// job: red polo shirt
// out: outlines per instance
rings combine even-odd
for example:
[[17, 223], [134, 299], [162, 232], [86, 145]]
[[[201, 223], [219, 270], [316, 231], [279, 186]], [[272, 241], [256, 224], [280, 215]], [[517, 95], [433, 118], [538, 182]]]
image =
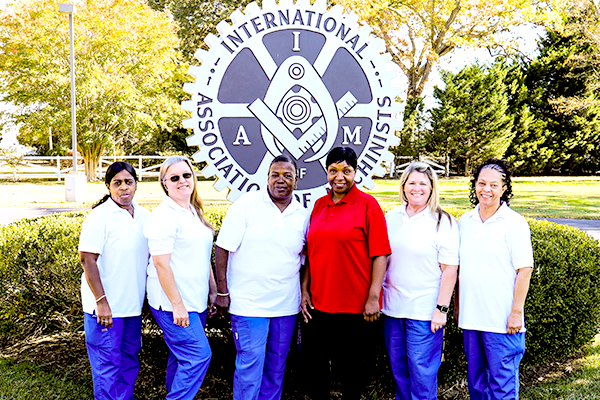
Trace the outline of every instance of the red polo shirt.
[[332, 313], [363, 313], [372, 279], [372, 257], [392, 254], [387, 233], [385, 217], [377, 201], [370, 195], [362, 192], [354, 185], [342, 200], [336, 204], [332, 200], [332, 192], [318, 199], [312, 212], [307, 241], [310, 275], [310, 289], [313, 305], [320, 311]]

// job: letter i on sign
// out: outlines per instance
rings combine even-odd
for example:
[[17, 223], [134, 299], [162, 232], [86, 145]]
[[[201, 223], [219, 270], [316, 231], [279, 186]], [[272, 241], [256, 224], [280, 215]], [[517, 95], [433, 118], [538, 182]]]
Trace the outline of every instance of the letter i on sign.
[[300, 32], [296, 31], [293, 32], [293, 46], [292, 51], [297, 52], [301, 51], [300, 46]]

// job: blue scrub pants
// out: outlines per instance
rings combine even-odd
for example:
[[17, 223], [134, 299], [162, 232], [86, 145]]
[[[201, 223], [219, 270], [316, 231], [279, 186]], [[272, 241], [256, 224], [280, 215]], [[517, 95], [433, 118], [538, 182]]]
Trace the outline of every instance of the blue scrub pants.
[[253, 400], [257, 399], [268, 400], [281, 398], [283, 380], [288, 352], [296, 324], [296, 315], [266, 318], [258, 317], [246, 317], [231, 314], [231, 321], [232, 331], [237, 352], [233, 386], [233, 400]]
[[156, 321], [161, 328], [169, 351], [166, 376], [167, 400], [193, 400], [201, 386], [207, 371], [212, 353], [204, 329], [207, 313], [189, 312], [190, 325], [185, 328], [173, 324], [173, 312], [158, 310], [150, 307]]
[[470, 330], [463, 330], [464, 345], [468, 366], [468, 381], [470, 400], [517, 400], [519, 396], [519, 365], [525, 351], [525, 340], [524, 333], [510, 334], [486, 332]]
[[437, 400], [437, 374], [441, 363], [443, 344], [443, 329], [438, 330], [435, 334], [431, 332], [431, 321], [422, 321], [403, 318], [396, 318], [384, 316], [383, 322], [386, 347], [389, 355], [392, 371], [395, 381], [395, 392], [397, 400]]
[[134, 386], [140, 368], [138, 356], [141, 349], [141, 316], [121, 318], [113, 318], [113, 328], [108, 328], [99, 324], [95, 315], [86, 314], [84, 320], [85, 340], [92, 371], [94, 395], [95, 400], [129, 400], [133, 399]]

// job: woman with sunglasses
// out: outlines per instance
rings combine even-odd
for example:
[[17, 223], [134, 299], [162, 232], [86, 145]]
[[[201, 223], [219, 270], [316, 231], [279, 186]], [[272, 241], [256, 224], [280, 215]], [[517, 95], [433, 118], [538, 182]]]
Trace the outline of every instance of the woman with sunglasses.
[[405, 170], [400, 179], [400, 191], [401, 206], [388, 212], [386, 216], [389, 237], [392, 250], [383, 284], [383, 315], [385, 341], [395, 382], [396, 400], [437, 400], [437, 374], [442, 361], [443, 330], [447, 320], [448, 308], [457, 277], [459, 255], [459, 234], [456, 220], [440, 207], [436, 173], [427, 163], [413, 162]]
[[119, 161], [110, 165], [106, 171], [105, 184], [109, 192], [93, 208], [83, 223], [78, 248], [83, 269], [81, 289], [84, 317], [85, 339], [92, 371], [94, 399], [132, 399], [135, 383], [140, 367], [138, 357], [141, 347], [142, 308], [145, 292], [146, 270], [149, 258], [148, 243], [142, 232], [149, 212], [133, 200], [137, 185], [137, 176], [134, 168], [128, 163]]
[[197, 178], [188, 159], [181, 156], [170, 156], [162, 165], [159, 173], [161, 186], [166, 195], [160, 205], [152, 212], [144, 229], [144, 234], [148, 239], [151, 258], [148, 268], [147, 293], [148, 301], [155, 319], [162, 330], [169, 350], [166, 378], [167, 399], [193, 399], [201, 386], [211, 358], [211, 350], [204, 330], [207, 314], [207, 305], [210, 297], [211, 311], [216, 295], [216, 286], [211, 266], [211, 256], [213, 240], [213, 228], [206, 220], [203, 211], [202, 201], [197, 192]]

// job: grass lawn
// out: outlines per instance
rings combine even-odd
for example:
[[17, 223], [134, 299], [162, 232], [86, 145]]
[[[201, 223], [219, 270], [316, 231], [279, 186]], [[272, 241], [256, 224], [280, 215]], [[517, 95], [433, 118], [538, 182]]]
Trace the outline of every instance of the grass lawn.
[[538, 382], [521, 388], [521, 400], [528, 400], [600, 400], [600, 333], [591, 345], [585, 351], [586, 355], [582, 358], [576, 361], [573, 366], [568, 366], [566, 370], [560, 373], [553, 373], [548, 376], [538, 378]]
[[61, 377], [28, 362], [18, 363], [9, 359], [0, 358], [0, 400], [67, 400], [92, 399], [93, 395], [91, 387], [91, 383], [87, 385], [83, 385], [78, 383], [69, 376]]
[[[553, 177], [541, 177], [537, 178], [513, 178], [513, 192], [514, 196], [511, 202], [512, 208], [526, 216], [533, 217], [590, 219], [600, 219], [600, 177], [571, 178]], [[440, 179], [440, 200], [442, 207], [448, 206], [466, 209], [470, 209], [469, 192], [470, 179], [465, 178]], [[398, 194], [399, 180], [376, 180], [376, 186], [371, 192], [379, 201], [398, 202]]]
[[[515, 178], [513, 188], [514, 197], [511, 204], [515, 210], [527, 216], [534, 217], [600, 219], [600, 177], [537, 177], [533, 178]], [[5, 180], [0, 182], [0, 207], [39, 207], [43, 208], [58, 207], [89, 207], [107, 192], [103, 182], [93, 182], [88, 184], [88, 202], [84, 204], [67, 203], [64, 199], [65, 191], [63, 182], [38, 180], [31, 180], [14, 183]], [[449, 206], [467, 209], [471, 208], [468, 196], [469, 178], [440, 179], [440, 196], [442, 206]], [[140, 181], [135, 201], [143, 205], [152, 207], [160, 203], [163, 193], [158, 184], [157, 179]], [[370, 192], [381, 202], [398, 202], [398, 180], [377, 179], [375, 188]], [[221, 204], [228, 203], [224, 192], [217, 192], [212, 186], [212, 180], [203, 180], [199, 182], [200, 195], [207, 204]]]
[[[38, 367], [29, 362], [16, 363], [12, 360], [0, 358], [0, 400], [46, 400], [50, 399], [63, 400], [87, 400], [93, 397], [89, 377], [58, 376], [46, 368]], [[593, 343], [585, 349], [583, 357], [553, 369], [541, 376], [531, 378], [532, 382], [522, 382], [520, 396], [521, 400], [600, 400], [600, 333]], [[459, 398], [464, 398], [465, 392]], [[379, 397], [384, 400], [388, 397]]]

